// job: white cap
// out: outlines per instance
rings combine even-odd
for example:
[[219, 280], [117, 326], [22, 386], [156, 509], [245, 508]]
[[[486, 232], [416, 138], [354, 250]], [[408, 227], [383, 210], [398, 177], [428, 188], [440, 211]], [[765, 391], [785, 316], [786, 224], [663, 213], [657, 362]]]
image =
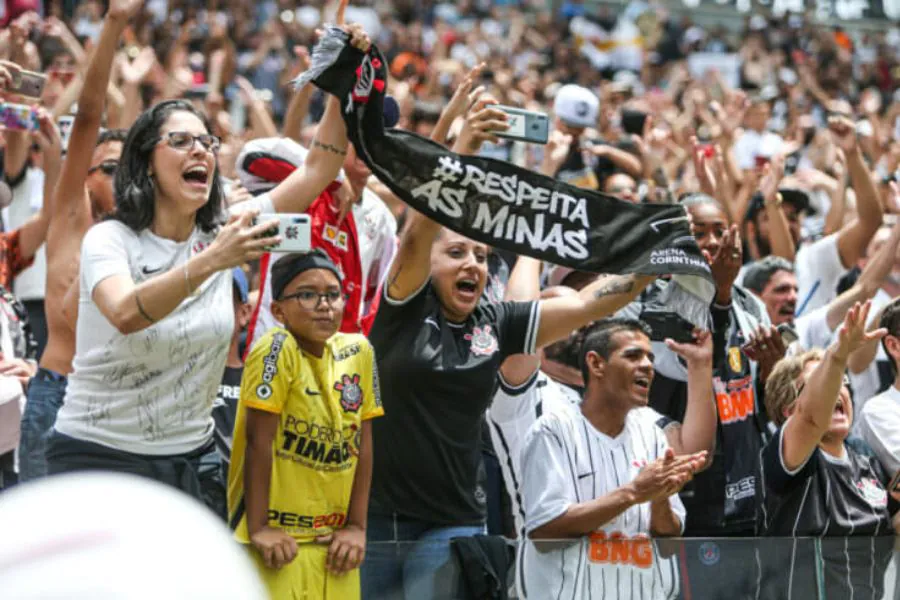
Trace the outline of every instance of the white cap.
[[597, 123], [599, 110], [599, 100], [596, 95], [586, 88], [571, 83], [560, 88], [555, 95], [554, 106], [554, 114], [567, 125], [575, 127], [595, 127]]
[[233, 539], [226, 525], [198, 501], [170, 487], [135, 476], [109, 473], [81, 473], [57, 476], [23, 484], [0, 495], [0, 589], [3, 597], [21, 600], [148, 600], [162, 598], [169, 600], [192, 600], [210, 598], [221, 600], [262, 600], [268, 596], [245, 549]]

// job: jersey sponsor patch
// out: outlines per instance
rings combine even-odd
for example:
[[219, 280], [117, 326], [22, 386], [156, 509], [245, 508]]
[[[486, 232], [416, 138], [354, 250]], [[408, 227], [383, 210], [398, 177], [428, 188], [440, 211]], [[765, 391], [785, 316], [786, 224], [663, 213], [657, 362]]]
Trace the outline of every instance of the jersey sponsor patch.
[[496, 338], [493, 334], [491, 325], [486, 325], [482, 328], [478, 327], [474, 327], [472, 333], [464, 335], [464, 339], [470, 341], [470, 350], [474, 355], [483, 356], [492, 356], [498, 349], [498, 343]]
[[652, 542], [647, 535], [640, 534], [630, 537], [620, 532], [613, 532], [608, 535], [603, 531], [597, 531], [590, 534], [589, 559], [592, 563], [599, 563], [617, 565], [628, 565], [643, 569], [647, 569], [653, 566], [653, 551]]
[[334, 384], [334, 389], [341, 393], [340, 402], [343, 409], [348, 412], [357, 412], [362, 405], [363, 397], [362, 389], [360, 385], [360, 374], [354, 374], [351, 376], [346, 374], [341, 377], [341, 381]]
[[286, 334], [279, 332], [273, 335], [272, 343], [269, 352], [263, 359], [264, 367], [263, 365], [262, 383], [256, 387], [256, 394], [259, 399], [266, 400], [270, 398], [272, 394], [271, 382], [278, 372], [277, 365], [278, 358], [283, 347], [284, 342], [286, 338]]
[[880, 486], [878, 482], [870, 478], [863, 478], [856, 482], [855, 485], [865, 500], [871, 505], [876, 508], [883, 508], [887, 506], [887, 492]]
[[742, 378], [729, 381], [725, 385], [718, 377], [714, 378], [714, 387], [720, 422], [724, 425], [742, 421], [755, 414], [755, 406], [752, 376]]
[[327, 241], [340, 250], [346, 251], [348, 247], [348, 236], [346, 232], [341, 231], [337, 228], [331, 225], [326, 223], [323, 228], [322, 236], [323, 240]]
[[360, 343], [355, 343], [351, 345], [343, 348], [339, 350], [335, 357], [335, 362], [340, 362], [348, 359], [358, 354], [361, 350]]

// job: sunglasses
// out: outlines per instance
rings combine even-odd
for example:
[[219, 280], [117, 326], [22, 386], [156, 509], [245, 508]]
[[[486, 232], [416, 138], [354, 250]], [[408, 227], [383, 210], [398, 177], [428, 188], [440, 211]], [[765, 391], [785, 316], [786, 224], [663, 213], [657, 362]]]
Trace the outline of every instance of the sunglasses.
[[61, 82], [65, 85], [67, 85], [74, 79], [75, 75], [75, 71], [65, 70], [52, 70], [47, 73], [51, 79], [59, 80]]
[[178, 131], [170, 132], [157, 138], [153, 143], [153, 145], [157, 144], [162, 141], [166, 142], [168, 146], [176, 150], [186, 152], [190, 151], [194, 146], [195, 142], [199, 142], [206, 152], [217, 153], [221, 146], [221, 141], [217, 136], [206, 134], [196, 136], [187, 132]]
[[120, 164], [116, 161], [105, 161], [91, 168], [87, 171], [89, 176], [99, 170], [103, 172], [106, 175], [111, 177], [114, 176]]

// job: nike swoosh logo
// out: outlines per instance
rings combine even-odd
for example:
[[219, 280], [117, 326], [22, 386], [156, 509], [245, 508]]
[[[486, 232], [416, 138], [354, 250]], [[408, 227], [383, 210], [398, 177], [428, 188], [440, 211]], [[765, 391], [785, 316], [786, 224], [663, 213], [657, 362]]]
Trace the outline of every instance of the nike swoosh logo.
[[314, 395], [320, 395], [322, 394], [318, 391], [311, 390], [310, 388], [306, 388], [306, 394], [311, 396]]
[[162, 270], [162, 267], [151, 269], [149, 267], [145, 266], [142, 268], [142, 272], [146, 275], [150, 275], [158, 272]]

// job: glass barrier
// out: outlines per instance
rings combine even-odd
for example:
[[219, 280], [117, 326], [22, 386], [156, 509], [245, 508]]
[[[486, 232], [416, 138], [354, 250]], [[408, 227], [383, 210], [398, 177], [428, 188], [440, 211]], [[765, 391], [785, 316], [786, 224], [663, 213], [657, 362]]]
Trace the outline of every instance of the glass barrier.
[[362, 582], [365, 600], [451, 600], [499, 598], [548, 600], [557, 598], [703, 600], [842, 600], [849, 599], [900, 600], [897, 571], [900, 564], [900, 545], [893, 537], [713, 539], [655, 539], [599, 534], [578, 541], [552, 542], [526, 542], [521, 548], [515, 541], [495, 536], [460, 537], [447, 542], [369, 543]]

